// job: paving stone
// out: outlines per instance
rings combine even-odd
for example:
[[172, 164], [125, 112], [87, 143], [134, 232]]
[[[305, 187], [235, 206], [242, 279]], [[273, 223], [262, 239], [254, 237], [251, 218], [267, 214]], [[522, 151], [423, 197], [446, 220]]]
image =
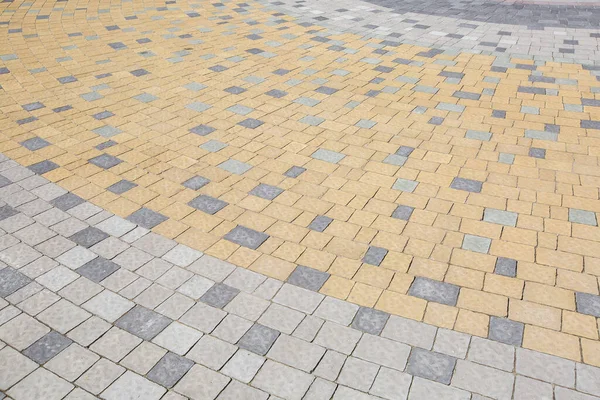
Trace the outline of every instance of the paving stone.
[[391, 316], [381, 334], [384, 337], [399, 341], [414, 346], [420, 347], [424, 349], [431, 350], [437, 330], [434, 326], [395, 316]]
[[256, 323], [242, 337], [237, 344], [240, 348], [248, 350], [259, 355], [265, 355], [269, 350], [279, 335], [278, 331]]
[[91, 281], [99, 283], [121, 268], [115, 263], [102, 257], [98, 257], [93, 259], [77, 269], [76, 271], [83, 276], [91, 280]]
[[[202, 333], [192, 328], [186, 326], [177, 322], [173, 322], [156, 336], [153, 341], [156, 344], [174, 353], [181, 355], [186, 354], [195, 343], [202, 337]], [[188, 358], [193, 358], [188, 353]]]
[[296, 178], [306, 171], [306, 169], [302, 167], [298, 166], [294, 166], [284, 173], [284, 175], [290, 178]]
[[35, 173], [39, 175], [42, 175], [55, 169], [59, 168], [59, 166], [55, 163], [51, 161], [45, 160], [28, 166], [29, 169]]
[[23, 354], [39, 364], [44, 364], [54, 357], [70, 345], [73, 341], [54, 331], [51, 331], [43, 337], [24, 350]]
[[160, 360], [147, 374], [147, 378], [156, 383], [167, 388], [171, 388], [177, 384], [181, 379], [194, 365], [193, 361], [170, 352], [167, 352]]
[[217, 283], [210, 288], [199, 300], [211, 306], [218, 308], [222, 308], [226, 306], [234, 297], [238, 295], [239, 290], [231, 287], [227, 285], [221, 283]]
[[404, 370], [411, 350], [410, 346], [387, 339], [369, 334], [364, 334], [360, 340], [353, 353], [354, 356], [371, 362], [380, 365], [399, 370]]
[[228, 376], [244, 383], [249, 383], [254, 377], [265, 361], [264, 358], [248, 351], [240, 349], [227, 362], [220, 372]]
[[551, 383], [571, 388], [575, 387], [575, 363], [572, 361], [549, 355], [525, 349], [516, 348], [516, 368], [515, 370], [518, 374]]
[[175, 391], [184, 395], [193, 400], [212, 399], [217, 397], [220, 392], [224, 389], [231, 379], [227, 377], [197, 364], [196, 364], [188, 372], [177, 384], [174, 389]]
[[[156, 257], [160, 257], [176, 246], [176, 242], [165, 237], [154, 233], [150, 232], [133, 242], [133, 246], [134, 246], [145, 252], [150, 254]], [[125, 237], [121, 238], [125, 240]], [[155, 262], [159, 262], [158, 260]]]
[[147, 208], [142, 207], [142, 208], [129, 215], [126, 219], [131, 222], [140, 226], [147, 229], [151, 229], [168, 219], [167, 217], [161, 214]]
[[553, 399], [553, 390], [551, 385], [546, 383], [520, 376], [516, 376], [515, 387], [513, 399], [516, 400], [522, 400], [539, 398], [540, 399]]
[[35, 370], [38, 366], [37, 364], [10, 347], [6, 347], [0, 349], [0, 390], [6, 390]]
[[370, 246], [367, 252], [363, 258], [361, 262], [372, 265], [379, 266], [387, 254], [388, 250], [380, 247]]
[[202, 337], [194, 347], [190, 351], [187, 355], [187, 357], [196, 362], [215, 370], [219, 370], [232, 356], [237, 350], [236, 346], [211, 336], [206, 335]]
[[170, 324], [171, 320], [153, 311], [141, 306], [137, 305], [121, 317], [115, 322], [116, 326], [145, 340], [152, 340]]
[[232, 242], [251, 249], [255, 250], [270, 237], [268, 235], [262, 232], [255, 231], [255, 230], [238, 225], [228, 233], [223, 238]]
[[83, 346], [87, 346], [91, 344], [103, 334], [110, 329], [111, 325], [106, 322], [98, 317], [93, 316], [88, 319], [69, 332], [67, 336]]
[[261, 183], [249, 192], [249, 194], [268, 200], [273, 200], [282, 193], [283, 193], [283, 189], [274, 186]]
[[406, 399], [408, 395], [410, 386], [412, 382], [412, 378], [410, 375], [390, 369], [382, 367], [379, 372], [374, 383], [369, 392], [374, 395], [390, 400], [402, 399]]
[[311, 315], [323, 299], [325, 297], [318, 293], [296, 286], [288, 284], [284, 284], [272, 301]]
[[465, 358], [468, 350], [471, 338], [470, 335], [446, 329], [439, 328], [437, 333], [433, 350], [436, 352], [449, 355], [458, 358]]
[[0, 339], [11, 346], [20, 351], [28, 347], [41, 338], [51, 330], [34, 319], [24, 314], [20, 314], [0, 327]]
[[100, 393], [105, 389], [121, 375], [125, 372], [124, 368], [115, 364], [108, 360], [102, 358], [97, 362], [75, 382], [77, 385], [91, 393], [96, 395]]
[[93, 158], [89, 160], [88, 161], [92, 164], [104, 169], [109, 169], [121, 163], [123, 161], [119, 159], [118, 158], [108, 154], [103, 154], [101, 155]]
[[330, 218], [325, 216], [316, 216], [308, 227], [309, 229], [314, 230], [318, 232], [323, 232], [329, 225], [329, 224], [334, 221]]
[[494, 273], [505, 276], [512, 277], [516, 277], [517, 271], [517, 260], [502, 257], [498, 257], [496, 261]]
[[212, 332], [217, 325], [223, 320], [227, 314], [223, 311], [209, 306], [202, 303], [198, 303], [181, 317], [180, 321], [205, 333]]
[[331, 297], [326, 297], [315, 311], [314, 315], [321, 318], [335, 322], [342, 325], [350, 325], [356, 314], [359, 308], [357, 305]]
[[314, 378], [310, 375], [279, 363], [268, 360], [263, 366], [253, 381], [253, 385], [258, 388], [267, 392], [286, 399], [293, 400], [300, 400], [308, 390]]
[[446, 384], [449, 384], [451, 379], [456, 362], [455, 358], [444, 354], [432, 352], [418, 348], [414, 348], [411, 353], [408, 363], [407, 372], [412, 375]]
[[108, 331], [99, 339], [91, 345], [89, 349], [114, 362], [118, 362], [121, 360], [143, 341], [135, 336], [125, 331], [115, 327], [113, 327]]
[[370, 308], [364, 307], [360, 307], [354, 318], [352, 322], [352, 328], [368, 333], [375, 335], [379, 335], [383, 329], [390, 316], [389, 314], [381, 311]]
[[75, 380], [94, 364], [99, 358], [99, 356], [75, 343], [73, 343], [50, 360], [45, 366], [48, 369], [63, 378], [71, 382]]
[[92, 227], [88, 227], [70, 236], [69, 239], [81, 246], [88, 248], [94, 245], [107, 238], [109, 235], [102, 231], [96, 228]]
[[515, 348], [512, 346], [476, 337], [472, 337], [471, 344], [467, 359], [471, 361], [489, 366], [510, 372], [512, 372], [514, 367], [515, 352]]
[[409, 206], [402, 205], [398, 205], [397, 207], [392, 214], [392, 218], [400, 219], [403, 220], [408, 221], [410, 218], [414, 210], [414, 208]]
[[120, 180], [120, 181], [113, 184], [108, 187], [107, 190], [113, 193], [118, 194], [122, 194], [138, 186], [136, 183], [131, 182], [127, 180]]
[[161, 398], [166, 391], [166, 389], [128, 370], [103, 392], [102, 397], [107, 400], [119, 400], [136, 397], [151, 400], [157, 400]]
[[503, 399], [510, 400], [512, 397], [514, 381], [514, 377], [512, 374], [488, 367], [462, 360], [458, 360], [456, 366], [456, 370], [452, 380], [452, 385], [458, 388], [482, 394], [489, 397], [501, 400]]
[[327, 321], [323, 325], [315, 338], [314, 343], [322, 346], [326, 348], [334, 350], [344, 354], [351, 354], [356, 344], [359, 340], [361, 336], [360, 332], [353, 329], [349, 328]]
[[450, 187], [454, 189], [477, 193], [481, 192], [482, 186], [482, 182], [463, 178], [456, 177], [451, 184]]
[[15, 399], [38, 399], [57, 400], [61, 399], [69, 393], [74, 387], [73, 385], [43, 368], [39, 368], [10, 389], [7, 394]]
[[411, 387], [408, 400], [445, 399], [443, 400], [469, 400], [471, 397], [471, 393], [460, 389], [417, 377], [414, 377]]
[[401, 191], [411, 193], [415, 190], [418, 184], [418, 182], [410, 180], [399, 178], [398, 178], [392, 187], [392, 189]]
[[499, 224], [507, 226], [511, 226], [515, 227], [517, 222], [517, 213], [511, 212], [489, 208], [486, 208], [484, 212], [484, 216], [483, 220], [487, 222]]
[[242, 126], [249, 129], [255, 129], [259, 127], [264, 124], [264, 122], [253, 118], [248, 118], [238, 123], [238, 125]]
[[337, 152], [325, 149], [320, 148], [314, 152], [311, 156], [312, 158], [323, 161], [331, 163], [338, 163], [346, 157], [344, 154]]
[[201, 176], [196, 176], [189, 179], [182, 183], [183, 186], [190, 189], [194, 190], [198, 190], [203, 187], [209, 183], [210, 183], [210, 180]]
[[235, 400], [239, 399], [252, 400], [266, 400], [269, 396], [268, 394], [259, 390], [235, 381], [233, 381], [227, 386], [223, 392], [221, 392], [217, 398], [217, 400]]
[[329, 277], [328, 273], [320, 271], [314, 269], [299, 265], [295, 269], [292, 273], [288, 278], [287, 282], [293, 285], [301, 287], [310, 290], [314, 291], [318, 291]]
[[280, 335], [269, 351], [267, 357], [274, 360], [309, 373], [315, 368], [325, 352], [324, 348], [287, 335]]
[[368, 391], [375, 379], [380, 366], [352, 357], [348, 357], [337, 380], [338, 383], [362, 391]]
[[141, 375], [146, 375], [160, 360], [167, 352], [167, 351], [149, 342], [144, 341], [125, 357], [120, 363], [123, 366]]
[[9, 267], [5, 267], [7, 268], [0, 269], [0, 297], [6, 298], [13, 293], [29, 284], [32, 280], [30, 278], [18, 271]]
[[451, 306], [455, 306], [457, 301], [460, 288], [457, 286], [447, 283], [420, 277], [416, 277], [411, 285], [409, 291], [409, 295], [421, 298], [427, 300]]
[[591, 315], [600, 318], [600, 296], [584, 293], [576, 292], [576, 297], [577, 311], [583, 314]]
[[521, 346], [523, 338], [524, 324], [519, 322], [512, 321], [508, 319], [492, 316], [490, 320], [489, 335], [489, 339], [515, 346]]
[[569, 208], [569, 221], [575, 223], [585, 224], [586, 225], [597, 226], [597, 222], [595, 213], [591, 211], [582, 210], [571, 208]]
[[468, 250], [479, 253], [484, 253], [484, 254], [488, 253], [489, 249], [491, 245], [491, 239], [483, 237], [472, 235], [467, 235], [464, 236], [462, 247], [463, 249]]
[[21, 142], [21, 145], [29, 150], [34, 151], [40, 150], [41, 149], [50, 145], [51, 144], [47, 141], [41, 138], [37, 137], [34, 137]]
[[50, 203], [62, 211], [66, 211], [76, 206], [85, 202], [85, 200], [76, 195], [71, 193], [67, 193], [52, 200]]
[[576, 365], [576, 386], [577, 390], [590, 394], [597, 396], [600, 396], [600, 368], [584, 364], [578, 363]]
[[100, 293], [82, 305], [83, 308], [104, 319], [109, 322], [114, 322], [130, 309], [134, 307], [134, 304], [121, 296], [106, 290]]

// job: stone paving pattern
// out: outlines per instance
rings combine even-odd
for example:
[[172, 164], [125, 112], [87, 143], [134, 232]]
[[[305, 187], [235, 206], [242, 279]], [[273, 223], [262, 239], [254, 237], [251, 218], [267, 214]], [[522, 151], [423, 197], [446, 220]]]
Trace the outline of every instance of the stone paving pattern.
[[[191, 398], [215, 398], [230, 390], [258, 390], [283, 398], [319, 398], [374, 396], [386, 398], [429, 398], [440, 389], [444, 398], [518, 398], [545, 397], [585, 399], [600, 395], [596, 383], [600, 364], [600, 251], [598, 157], [600, 122], [598, 32], [583, 23], [594, 19], [593, 2], [559, 14], [558, 24], [543, 19], [538, 27], [485, 22], [464, 13], [457, 18], [406, 12], [355, 0], [344, 6], [333, 1], [190, 2], [180, 1], [140, 2], [135, 0], [114, 3], [61, 1], [55, 3], [12, 1], [0, 2], [0, 194], [1, 259], [0, 288], [6, 323], [0, 327], [0, 338], [26, 373], [7, 380], [1, 389], [14, 399], [36, 398], [42, 382], [56, 381], [56, 399], [77, 388], [105, 398], [126, 398], [135, 386], [160, 399], [168, 388]], [[74, 343], [90, 354], [90, 375], [61, 375], [47, 366]], [[393, 351], [400, 365], [355, 354], [365, 333], [404, 343]], [[254, 368], [260, 373], [245, 380], [222, 370], [237, 348], [271, 360]], [[342, 373], [323, 377], [316, 373], [330, 350], [352, 357], [337, 359]], [[457, 355], [434, 348], [441, 331], [467, 343]], [[534, 354], [543, 372], [520, 371], [519, 354]], [[403, 384], [404, 391], [385, 394], [375, 387], [383, 369], [384, 381]], [[232, 314], [251, 322], [234, 321], [236, 335], [214, 332]], [[147, 370], [122, 362], [141, 347]], [[228, 342], [226, 355], [203, 354], [202, 347], [218, 348], [216, 340]], [[510, 46], [484, 50], [491, 31]], [[272, 326], [286, 313], [281, 306], [296, 310], [284, 326]], [[522, 13], [552, 9], [561, 5], [528, 5]], [[308, 320], [315, 321], [310, 335], [295, 333]], [[279, 343], [286, 334], [308, 342]], [[480, 30], [475, 48], [466, 30]], [[551, 45], [531, 46], [536, 37], [545, 37]], [[228, 281], [235, 270], [243, 283]], [[546, 368], [550, 361], [569, 367]], [[69, 398], [87, 398], [77, 390]]]

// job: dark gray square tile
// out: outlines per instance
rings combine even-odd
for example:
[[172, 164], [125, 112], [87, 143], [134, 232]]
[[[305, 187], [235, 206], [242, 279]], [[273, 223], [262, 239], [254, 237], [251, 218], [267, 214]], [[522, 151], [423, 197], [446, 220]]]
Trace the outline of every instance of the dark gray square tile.
[[496, 261], [494, 273], [505, 276], [511, 277], [515, 277], [517, 272], [517, 260], [502, 257], [498, 257]]
[[249, 192], [249, 194], [268, 200], [272, 200], [281, 194], [284, 190], [277, 187], [261, 183]]
[[295, 269], [290, 275], [287, 280], [288, 283], [304, 288], [309, 290], [316, 291], [320, 290], [331, 274], [311, 268], [304, 266], [299, 265]]
[[236, 86], [231, 86], [231, 87], [224, 89], [224, 91], [231, 94], [235, 94], [237, 95], [242, 93], [246, 91], [244, 88]]
[[372, 265], [379, 266], [387, 254], [388, 250], [380, 247], [370, 246], [362, 260], [362, 262], [368, 264]]
[[76, 271], [83, 276], [95, 282], [100, 282], [118, 270], [120, 267], [119, 265], [113, 262], [102, 257], [97, 257], [77, 269]]
[[390, 316], [388, 313], [370, 308], [364, 307], [360, 307], [356, 315], [355, 316], [351, 326], [354, 328], [367, 333], [375, 335], [379, 335], [382, 331]]
[[416, 347], [412, 349], [408, 362], [407, 371], [409, 374], [438, 382], [448, 385], [450, 383], [456, 362], [455, 358], [444, 354], [432, 352]]
[[454, 189], [460, 190], [477, 193], [481, 192], [482, 188], [482, 182], [474, 180], [456, 177], [451, 184], [450, 187]]
[[546, 153], [546, 149], [538, 148], [530, 148], [529, 151], [529, 156], [532, 157], [536, 158], [545, 159]]
[[524, 327], [523, 323], [512, 321], [508, 319], [492, 316], [490, 320], [489, 335], [489, 339], [515, 346], [521, 346], [523, 337]]
[[334, 220], [326, 216], [322, 216], [320, 215], [316, 217], [315, 217], [308, 227], [310, 229], [319, 232], [323, 232], [330, 224], [330, 223]]
[[0, 176], [0, 188], [10, 185], [13, 183], [11, 180], [3, 176]]
[[505, 119], [506, 117], [506, 111], [502, 110], [493, 110], [492, 113], [492, 117], [496, 118]]
[[150, 341], [167, 327], [172, 321], [171, 319], [139, 305], [136, 306], [118, 319], [115, 323], [116, 326], [145, 340]]
[[144, 207], [136, 211], [126, 218], [127, 220], [147, 229], [151, 229], [156, 226], [168, 219], [167, 217], [159, 213]]
[[263, 356], [267, 353], [281, 332], [259, 324], [255, 324], [242, 336], [237, 345], [241, 348]]
[[168, 352], [161, 359], [148, 373], [147, 378], [156, 383], [167, 388], [171, 388], [191, 369], [194, 364], [194, 362], [184, 357]]
[[127, 180], [122, 180], [120, 181], [115, 183], [109, 186], [107, 189], [109, 191], [116, 194], [122, 194], [138, 186], [136, 183], [131, 182]]
[[228, 69], [227, 67], [220, 65], [216, 65], [211, 67], [208, 69], [214, 72], [222, 72]]
[[262, 232], [260, 232], [238, 225], [228, 233], [223, 238], [239, 245], [250, 248], [256, 250], [264, 242], [269, 238], [269, 235]]
[[29, 150], [34, 151], [40, 150], [41, 149], [50, 145], [51, 144], [47, 141], [43, 139], [38, 137], [34, 137], [21, 142], [21, 145]]
[[198, 190], [209, 183], [210, 183], [210, 180], [201, 176], [196, 176], [194, 177], [189, 179], [182, 183], [183, 186], [190, 189], [194, 190]]
[[583, 314], [590, 315], [595, 317], [600, 318], [600, 296], [591, 294], [585, 293], [576, 292], [576, 299], [577, 311]]
[[284, 91], [276, 89], [272, 89], [265, 93], [267, 95], [276, 98], [281, 98], [287, 95], [288, 93]]
[[101, 112], [93, 115], [93, 117], [97, 120], [101, 120], [114, 116], [114, 115], [112, 112], [108, 111], [103, 111]]
[[437, 125], [441, 125], [443, 123], [444, 119], [445, 118], [439, 117], [433, 117], [427, 122], [430, 124]]
[[107, 148], [111, 147], [117, 144], [117, 142], [110, 140], [107, 141], [99, 144], [98, 145], [94, 147], [99, 150], [103, 150]]
[[138, 69], [131, 71], [131, 74], [137, 77], [139, 77], [150, 74], [150, 72], [144, 69]]
[[398, 205], [397, 207], [392, 214], [392, 218], [400, 219], [403, 220], [408, 221], [414, 210], [414, 208], [409, 206], [402, 205]]
[[16, 210], [8, 205], [3, 205], [5, 206], [0, 207], [0, 221], [20, 213]]
[[59, 82], [59, 83], [63, 84], [75, 82], [78, 81], [76, 80], [78, 79], [73, 76], [64, 76], [66, 77], [61, 77], [57, 79]]
[[101, 155], [88, 160], [90, 163], [104, 169], [108, 169], [113, 167], [121, 163], [123, 161], [118, 158], [114, 156], [107, 154], [103, 154]]
[[416, 277], [411, 286], [408, 293], [413, 296], [427, 300], [451, 306], [455, 306], [456, 304], [460, 288], [458, 286], [443, 282], [421, 277]]
[[94, 227], [88, 227], [72, 235], [69, 239], [81, 246], [88, 248], [105, 239], [110, 236], [108, 234], [101, 230]]
[[201, 301], [213, 307], [220, 308], [225, 307], [240, 292], [238, 289], [234, 288], [222, 283], [216, 283], [200, 298], [200, 302]]
[[30, 170], [39, 175], [42, 175], [55, 169], [59, 168], [59, 166], [55, 163], [51, 161], [47, 160], [33, 164], [27, 167], [30, 169]]
[[18, 271], [10, 267], [6, 267], [0, 270], [0, 297], [6, 298], [6, 297], [20, 289], [30, 283], [31, 279], [25, 275]]
[[189, 130], [190, 132], [201, 136], [205, 136], [215, 131], [215, 128], [213, 128], [209, 126], [202, 124], [192, 128]]
[[263, 122], [259, 120], [252, 118], [248, 118], [238, 123], [238, 125], [251, 129], [255, 129], [264, 124], [263, 123]]
[[413, 147], [405, 146], [401, 146], [396, 152], [395, 154], [398, 155], [402, 156], [407, 157], [414, 151], [414, 148]]
[[72, 340], [55, 331], [51, 331], [45, 335], [23, 351], [23, 354], [39, 364], [43, 364], [47, 362], [66, 348], [72, 343]]
[[296, 178], [306, 171], [306, 169], [302, 167], [296, 166], [294, 166], [284, 173], [284, 175], [290, 178]]
[[322, 94], [331, 95], [337, 92], [339, 90], [337, 89], [325, 86], [318, 87], [320, 88], [315, 89], [315, 91]]
[[67, 193], [60, 196], [49, 202], [62, 211], [66, 211], [76, 206], [85, 202], [85, 200], [78, 196], [72, 193]]
[[199, 210], [212, 215], [225, 208], [228, 204], [227, 202], [217, 199], [207, 195], [200, 195], [194, 199], [189, 202], [188, 205]]

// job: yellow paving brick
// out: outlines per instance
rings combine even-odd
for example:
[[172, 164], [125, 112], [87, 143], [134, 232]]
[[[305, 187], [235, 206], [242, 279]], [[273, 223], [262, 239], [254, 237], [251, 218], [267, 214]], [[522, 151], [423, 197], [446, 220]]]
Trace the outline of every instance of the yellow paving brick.
[[523, 339], [523, 347], [545, 353], [554, 355], [576, 361], [581, 361], [581, 353], [579, 339], [575, 336], [562, 333], [526, 324]]

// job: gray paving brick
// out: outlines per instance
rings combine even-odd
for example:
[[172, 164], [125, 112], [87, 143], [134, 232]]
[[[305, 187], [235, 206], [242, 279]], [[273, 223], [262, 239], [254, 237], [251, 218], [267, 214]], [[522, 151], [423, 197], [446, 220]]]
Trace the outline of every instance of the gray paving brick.
[[408, 395], [410, 386], [412, 382], [412, 376], [398, 371], [382, 367], [379, 372], [374, 383], [369, 392], [369, 393], [389, 400], [406, 399]]
[[20, 212], [8, 205], [3, 205], [5, 206], [0, 207], [0, 221], [4, 220], [18, 214]]
[[255, 231], [255, 230], [238, 225], [228, 233], [223, 238], [232, 242], [251, 249], [255, 250], [264, 242], [269, 238], [269, 235], [262, 232]]
[[581, 210], [579, 209], [569, 208], [569, 221], [575, 223], [584, 224], [586, 225], [597, 226], [597, 221], [595, 213], [591, 211]]
[[521, 346], [523, 337], [524, 327], [523, 323], [512, 321], [508, 319], [492, 316], [490, 320], [489, 335], [489, 339], [515, 346]]
[[331, 163], [338, 163], [346, 157], [344, 154], [337, 152], [325, 149], [320, 148], [314, 152], [311, 156], [312, 158], [323, 161]]
[[353, 357], [348, 357], [337, 380], [338, 383], [362, 391], [368, 391], [374, 381], [379, 369], [378, 365]]
[[594, 316], [600, 318], [600, 296], [586, 293], [576, 292], [576, 299], [577, 311], [581, 313]]
[[249, 129], [255, 129], [259, 127], [264, 124], [264, 122], [257, 119], [252, 118], [248, 118], [238, 123], [238, 125], [242, 126]]
[[115, 183], [109, 186], [107, 189], [109, 191], [116, 194], [122, 194], [138, 186], [138, 185], [134, 183], [127, 180], [122, 180], [120, 181]]
[[121, 317], [115, 322], [116, 326], [145, 340], [151, 340], [166, 328], [171, 322], [172, 320], [144, 307], [137, 305]]
[[515, 277], [517, 273], [517, 260], [502, 257], [498, 257], [496, 261], [494, 273], [505, 276], [511, 277]]
[[398, 178], [394, 184], [393, 183], [392, 189], [411, 193], [415, 190], [418, 185], [418, 182], [416, 181], [406, 179]]
[[192, 367], [194, 365], [193, 361], [170, 352], [167, 352], [160, 360], [147, 374], [147, 378], [156, 383], [167, 388], [171, 388], [177, 384], [181, 379]]
[[576, 366], [576, 389], [582, 392], [597, 396], [600, 396], [600, 368], [585, 364], [577, 363]]
[[102, 257], [97, 257], [80, 267], [76, 270], [78, 273], [94, 282], [98, 283], [105, 279], [116, 271], [120, 268], [120, 266], [111, 261], [106, 259]]
[[284, 173], [284, 175], [290, 178], [295, 178], [299, 177], [302, 173], [306, 171], [306, 169], [302, 167], [298, 166], [292, 166], [291, 168]]
[[306, 372], [311, 372], [320, 360], [325, 352], [324, 348], [294, 337], [286, 335], [279, 335], [279, 336], [267, 354], [267, 357], [274, 360]]
[[191, 178], [182, 183], [183, 186], [190, 189], [194, 190], [198, 190], [209, 183], [210, 183], [210, 180], [201, 176], [195, 176]]
[[515, 347], [510, 345], [505, 344], [477, 337], [472, 337], [471, 344], [467, 359], [475, 362], [510, 372], [512, 372], [514, 367], [515, 351]]
[[522, 375], [547, 382], [571, 388], [575, 388], [575, 363], [572, 361], [526, 349], [517, 348], [516, 353], [516, 373]]
[[421, 277], [416, 277], [411, 285], [408, 293], [413, 296], [427, 300], [451, 306], [455, 306], [457, 301], [460, 288], [458, 286]]
[[85, 200], [74, 194], [70, 193], [65, 194], [60, 196], [50, 201], [50, 203], [62, 211], [66, 211], [76, 206], [85, 202]]
[[109, 235], [102, 231], [94, 227], [88, 227], [70, 236], [69, 239], [79, 245], [88, 248], [94, 245], [107, 238]]
[[205, 195], [200, 195], [189, 202], [188, 205], [211, 215], [216, 213], [226, 207], [228, 203], [224, 201]]
[[266, 400], [269, 396], [268, 394], [259, 390], [235, 381], [232, 381], [225, 389], [223, 392], [221, 392], [217, 398], [217, 400], [237, 400], [241, 399], [248, 400]]
[[291, 400], [300, 400], [308, 390], [314, 378], [310, 375], [298, 370], [270, 360], [268, 360], [261, 369], [253, 381], [253, 385], [258, 388], [279, 397]]
[[40, 150], [41, 149], [50, 145], [51, 144], [47, 141], [41, 138], [37, 137], [34, 137], [21, 142], [21, 145], [29, 150], [34, 151]]
[[[160, 257], [176, 246], [176, 242], [163, 236], [151, 232], [146, 234], [134, 242], [133, 241], [133, 245], [143, 251], [152, 255], [156, 257]], [[155, 262], [159, 262], [158, 260], [152, 260]]]
[[273, 200], [282, 193], [283, 193], [283, 189], [278, 188], [278, 187], [261, 183], [249, 192], [249, 194], [268, 200]]
[[458, 388], [478, 393], [499, 400], [510, 400], [512, 397], [514, 381], [514, 376], [510, 373], [458, 359], [455, 373], [452, 379], [452, 385]]
[[388, 313], [370, 308], [364, 307], [360, 307], [352, 322], [352, 328], [375, 335], [379, 335], [383, 329], [390, 316]]
[[420, 347], [431, 351], [437, 330], [434, 326], [396, 316], [391, 316], [382, 332], [381, 336], [402, 342], [410, 345]]
[[144, 207], [141, 208], [130, 215], [125, 219], [140, 226], [147, 229], [151, 229], [168, 219], [167, 217], [159, 213]]
[[267, 353], [277, 338], [280, 334], [280, 332], [257, 323], [252, 326], [242, 337], [239, 341], [237, 345], [241, 348], [263, 356]]
[[489, 249], [491, 245], [491, 239], [479, 236], [471, 235], [466, 234], [464, 237], [462, 247], [463, 249], [485, 254], [488, 253]]
[[555, 400], [598, 400], [599, 397], [588, 395], [583, 393], [557, 386], [556, 385], [555, 390]]
[[205, 294], [200, 297], [200, 301], [201, 301], [213, 307], [219, 308], [223, 308], [233, 300], [238, 294], [240, 290], [221, 283], [217, 283], [211, 287]]
[[118, 158], [108, 154], [103, 154], [101, 155], [88, 160], [90, 163], [104, 169], [109, 169], [121, 163], [123, 161]]
[[314, 343], [322, 346], [326, 348], [334, 350], [347, 355], [351, 354], [356, 344], [359, 340], [361, 336], [361, 332], [351, 328], [346, 327], [328, 321], [323, 324], [314, 341]]
[[470, 344], [471, 336], [464, 333], [458, 332], [451, 330], [440, 328], [437, 333], [433, 350], [436, 352], [446, 354], [458, 358], [465, 358]]
[[293, 285], [301, 287], [309, 290], [316, 291], [320, 290], [320, 289], [329, 277], [328, 273], [320, 271], [307, 267], [298, 265], [292, 273], [288, 278], [287, 282]]
[[414, 208], [409, 206], [402, 205], [398, 205], [397, 207], [392, 214], [392, 218], [400, 219], [403, 220], [408, 221], [414, 210]]
[[55, 169], [59, 168], [59, 165], [51, 161], [47, 160], [33, 164], [27, 167], [30, 169], [30, 170], [39, 175], [42, 175]]
[[408, 400], [426, 400], [433, 399], [456, 400], [467, 400], [471, 399], [471, 393], [460, 389], [417, 377], [414, 377], [411, 387]]
[[553, 399], [553, 387], [549, 384], [521, 376], [517, 376], [516, 379], [513, 400], [543, 399]]
[[504, 225], [507, 226], [511, 226], [515, 227], [517, 222], [517, 213], [500, 210], [490, 208], [486, 208], [484, 212], [484, 216], [483, 220], [487, 222]]
[[432, 352], [418, 348], [414, 348], [411, 353], [408, 363], [407, 372], [412, 375], [446, 384], [450, 383], [456, 362], [455, 358], [444, 354]]
[[460, 190], [477, 193], [481, 192], [482, 186], [482, 182], [463, 178], [456, 177], [451, 184], [450, 187], [454, 189]]
[[51, 331], [33, 344], [23, 351], [23, 354], [39, 364], [44, 364], [54, 357], [66, 348], [72, 343], [72, 340], [55, 331]]
[[358, 343], [352, 354], [356, 357], [369, 361], [373, 363], [402, 371], [405, 367], [411, 351], [410, 346], [392, 340], [369, 334], [364, 334]]
[[234, 174], [241, 175], [250, 170], [252, 166], [246, 163], [233, 159], [229, 159], [218, 165], [218, 167], [224, 170]]
[[370, 246], [367, 251], [362, 260], [362, 262], [368, 264], [372, 265], [379, 266], [387, 254], [388, 250], [380, 247]]
[[5, 298], [27, 285], [31, 282], [30, 278], [18, 271], [10, 267], [6, 267], [0, 270], [0, 297]]
[[333, 220], [326, 216], [322, 216], [320, 215], [315, 217], [308, 227], [309, 229], [314, 230], [318, 232], [323, 232], [329, 225]]

